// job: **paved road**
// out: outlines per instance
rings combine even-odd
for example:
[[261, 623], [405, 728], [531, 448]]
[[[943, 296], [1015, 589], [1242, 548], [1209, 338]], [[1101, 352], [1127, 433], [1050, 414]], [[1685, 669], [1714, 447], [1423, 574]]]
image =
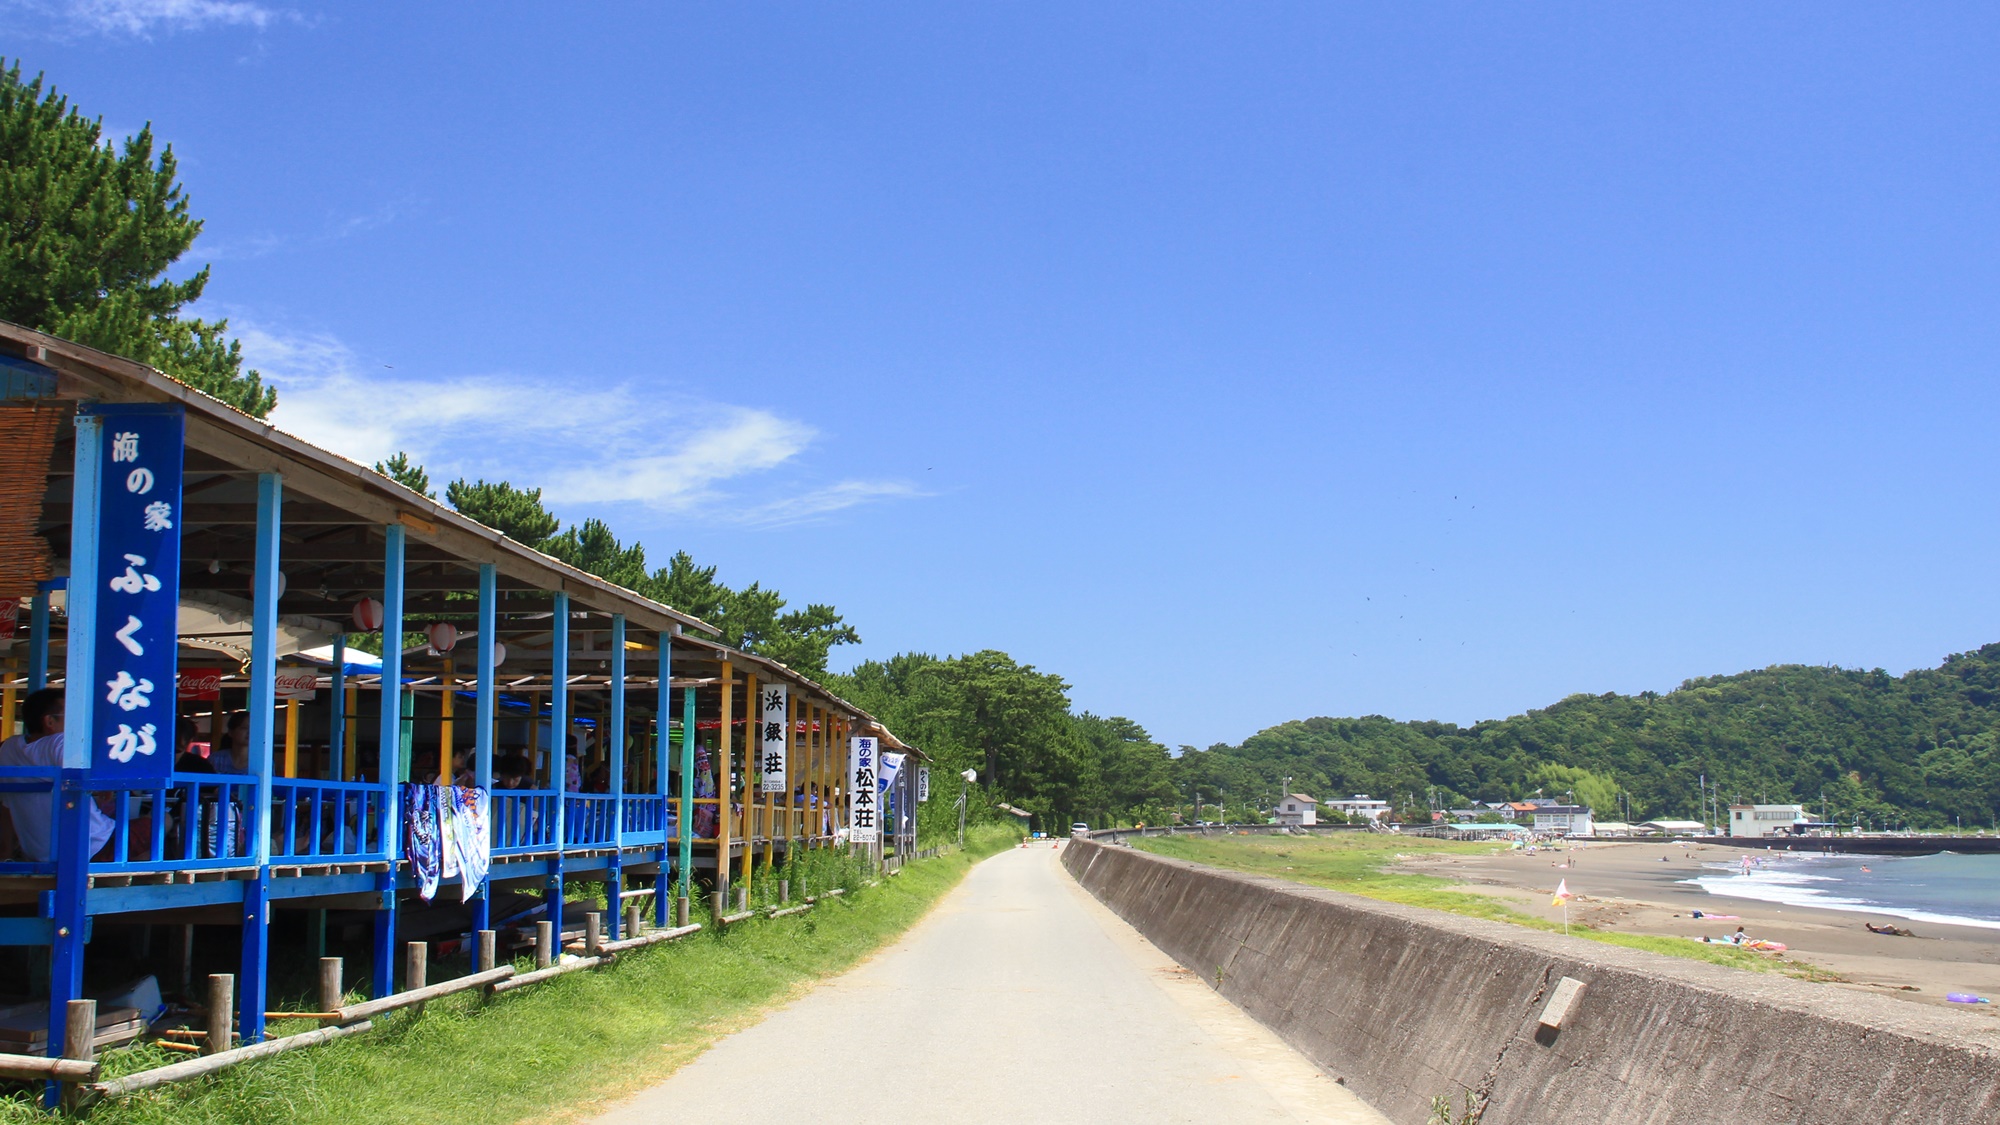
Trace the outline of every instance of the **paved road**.
[[[734, 1120], [878, 1123], [896, 1120], [947, 1123], [1034, 1122], [1321, 1122], [1387, 1125], [1383, 1118], [1173, 962], [1078, 887], [1060, 866], [1054, 848], [1010, 850], [981, 864], [924, 921], [883, 953], [716, 1046], [667, 1080], [599, 1118], [600, 1125]], [[896, 1112], [898, 1098], [913, 1098], [911, 1111]], [[855, 1097], [876, 1081], [871, 1101]]]

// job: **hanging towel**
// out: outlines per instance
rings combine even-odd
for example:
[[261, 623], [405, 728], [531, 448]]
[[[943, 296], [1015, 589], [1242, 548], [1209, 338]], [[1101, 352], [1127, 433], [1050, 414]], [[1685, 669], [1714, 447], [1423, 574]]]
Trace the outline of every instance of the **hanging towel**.
[[455, 851], [462, 880], [461, 889], [462, 901], [468, 901], [482, 890], [490, 867], [491, 845], [488, 827], [488, 791], [475, 787], [453, 787], [448, 790], [447, 802], [453, 808], [452, 831], [447, 852]]
[[460, 854], [456, 845], [458, 808], [453, 798], [453, 787], [449, 785], [438, 785], [434, 790], [438, 824], [437, 830], [441, 843], [441, 878], [449, 879], [461, 874]]
[[442, 840], [438, 832], [439, 820], [435, 786], [405, 783], [402, 788], [408, 829], [407, 853], [420, 896], [426, 903], [434, 897], [439, 883], [442, 855]]
[[[716, 798], [717, 790], [709, 749], [704, 745], [699, 745], [696, 750], [695, 760], [696, 780], [694, 788], [696, 800]], [[716, 804], [697, 804], [692, 817], [693, 835], [703, 838], [713, 838], [717, 834], [719, 815]]]

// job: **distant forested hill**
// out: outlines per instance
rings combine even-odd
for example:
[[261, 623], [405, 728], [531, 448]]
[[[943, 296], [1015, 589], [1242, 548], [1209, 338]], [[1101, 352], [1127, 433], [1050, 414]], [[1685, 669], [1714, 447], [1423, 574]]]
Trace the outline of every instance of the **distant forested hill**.
[[1635, 820], [1667, 816], [1698, 817], [1700, 774], [1719, 782], [1722, 800], [1801, 801], [1818, 809], [1822, 794], [1837, 820], [1932, 828], [1994, 824], [2000, 797], [2000, 643], [1897, 677], [1883, 672], [1794, 665], [1694, 680], [1667, 694], [1576, 696], [1518, 717], [1461, 727], [1449, 723], [1320, 718], [1289, 722], [1260, 732], [1239, 745], [1186, 753], [1177, 764], [1183, 783], [1252, 797], [1273, 791], [1290, 775], [1293, 789], [1323, 798], [1365, 792], [1397, 803], [1424, 806], [1434, 785], [1446, 804], [1573, 791], [1603, 818], [1623, 815], [1622, 793]]

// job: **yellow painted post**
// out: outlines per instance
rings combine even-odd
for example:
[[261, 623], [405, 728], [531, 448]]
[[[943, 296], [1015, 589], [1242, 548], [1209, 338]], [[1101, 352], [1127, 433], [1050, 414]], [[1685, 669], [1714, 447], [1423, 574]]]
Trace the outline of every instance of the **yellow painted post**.
[[284, 776], [295, 778], [299, 776], [299, 717], [298, 700], [289, 698], [286, 702], [284, 760]]
[[730, 874], [730, 847], [732, 830], [730, 802], [734, 776], [732, 752], [733, 670], [731, 663], [725, 659], [720, 665], [720, 720], [717, 759], [718, 763], [717, 798], [718, 804], [716, 858], [716, 892], [722, 892]]
[[11, 671], [7, 674], [7, 679], [4, 689], [0, 689], [0, 740], [13, 737], [17, 717], [17, 691]]
[[342, 780], [353, 780], [359, 777], [359, 768], [356, 762], [359, 719], [358, 709], [359, 691], [358, 687], [350, 683], [345, 688], [343, 732], [344, 742], [343, 765], [347, 776]]
[[452, 785], [455, 773], [454, 746], [455, 686], [453, 661], [446, 659], [440, 679], [441, 689], [441, 709], [439, 763], [439, 785]]
[[744, 678], [744, 866], [741, 871], [745, 889], [750, 889], [750, 866], [756, 857], [756, 789], [750, 789], [750, 781], [756, 778], [756, 727], [751, 723], [756, 711], [756, 673], [748, 673]]
[[[542, 769], [539, 750], [539, 719], [541, 712], [541, 696], [539, 692], [531, 692], [529, 696], [530, 704], [529, 713], [527, 755], [536, 776], [539, 777]], [[560, 790], [560, 782], [552, 787]], [[538, 784], [532, 787], [539, 788]]]

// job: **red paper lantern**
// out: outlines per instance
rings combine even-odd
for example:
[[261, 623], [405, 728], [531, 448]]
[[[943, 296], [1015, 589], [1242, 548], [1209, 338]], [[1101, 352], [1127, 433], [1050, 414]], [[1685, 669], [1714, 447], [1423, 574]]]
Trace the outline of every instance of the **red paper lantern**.
[[378, 632], [382, 627], [384, 616], [384, 606], [380, 601], [370, 598], [365, 598], [356, 603], [352, 612], [352, 620], [359, 631], [366, 633]]
[[426, 636], [433, 651], [441, 654], [450, 652], [457, 642], [457, 631], [455, 626], [447, 622], [438, 622], [430, 625], [426, 631]]

